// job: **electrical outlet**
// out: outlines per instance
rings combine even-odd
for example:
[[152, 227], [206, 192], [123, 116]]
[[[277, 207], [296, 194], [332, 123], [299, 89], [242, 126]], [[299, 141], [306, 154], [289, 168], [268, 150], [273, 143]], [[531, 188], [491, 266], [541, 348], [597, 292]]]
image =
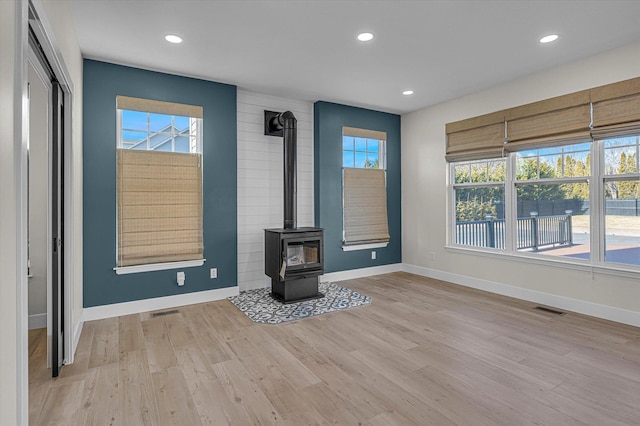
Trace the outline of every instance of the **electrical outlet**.
[[183, 286], [185, 282], [185, 272], [184, 272], [180, 271], [182, 272], [177, 272], [177, 282], [178, 286]]
[[434, 261], [436, 260], [436, 253], [433, 251], [430, 252], [431, 260]]
[[213, 279], [217, 278], [217, 268], [211, 268], [210, 271], [210, 278]]
[[376, 259], [376, 251], [371, 251], [371, 259], [374, 260]]

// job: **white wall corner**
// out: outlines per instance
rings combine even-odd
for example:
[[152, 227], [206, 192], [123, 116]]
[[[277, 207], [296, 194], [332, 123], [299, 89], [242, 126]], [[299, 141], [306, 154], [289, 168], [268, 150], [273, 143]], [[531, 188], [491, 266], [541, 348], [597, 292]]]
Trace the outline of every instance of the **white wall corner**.
[[446, 281], [451, 283], [527, 301], [541, 304], [573, 312], [634, 326], [640, 327], [640, 312], [632, 311], [586, 301], [505, 284], [429, 268], [408, 264], [403, 264], [403, 271], [430, 278]]

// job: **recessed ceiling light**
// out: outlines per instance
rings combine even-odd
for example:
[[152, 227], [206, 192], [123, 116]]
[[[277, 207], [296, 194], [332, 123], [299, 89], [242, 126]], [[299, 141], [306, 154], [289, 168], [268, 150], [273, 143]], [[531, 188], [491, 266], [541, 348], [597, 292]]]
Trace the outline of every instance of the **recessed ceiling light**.
[[169, 34], [165, 36], [165, 40], [171, 43], [177, 44], [182, 43], [183, 39], [177, 35]]
[[556, 34], [552, 34], [543, 37], [538, 41], [541, 43], [549, 43], [557, 40], [559, 36]]
[[362, 33], [357, 36], [358, 40], [365, 42], [368, 41], [372, 40], [374, 38], [373, 34], [368, 32], [363, 32], [365, 33]]
[[408, 95], [406, 96], [414, 94], [414, 91], [412, 90], [406, 90], [401, 93], [404, 95]]

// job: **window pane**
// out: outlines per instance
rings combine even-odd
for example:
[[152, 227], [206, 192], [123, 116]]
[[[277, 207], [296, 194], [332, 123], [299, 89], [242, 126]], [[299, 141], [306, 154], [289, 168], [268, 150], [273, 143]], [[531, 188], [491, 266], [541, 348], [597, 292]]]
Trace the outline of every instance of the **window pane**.
[[177, 132], [184, 132], [188, 133], [189, 131], [189, 124], [190, 120], [189, 117], [179, 116], [175, 116], [174, 119], [174, 125], [176, 129]]
[[485, 160], [466, 162], [462, 162], [454, 164], [454, 170], [455, 174], [454, 183], [473, 183], [496, 182], [503, 182], [506, 177], [506, 161], [502, 159], [497, 160]]
[[605, 152], [605, 173], [610, 175], [613, 174], [620, 174], [633, 173], [637, 172], [637, 161], [638, 155], [636, 146], [632, 146], [630, 147], [626, 147], [606, 149]]
[[185, 136], [180, 136], [175, 138], [175, 143], [174, 152], [179, 152], [188, 153], [190, 152], [189, 141], [189, 137]]
[[454, 166], [455, 176], [454, 183], [466, 183], [470, 182], [470, 163], [460, 163]]
[[366, 139], [364, 138], [360, 138], [356, 137], [355, 140], [355, 150], [358, 151], [366, 151]]
[[585, 177], [590, 176], [590, 153], [586, 152], [572, 152], [574, 153], [565, 154], [564, 159], [564, 163], [563, 168], [565, 177]]
[[172, 149], [171, 141], [170, 140], [166, 142], [158, 145], [153, 148], [153, 151], [169, 152], [173, 152]]
[[146, 132], [148, 127], [147, 118], [147, 113], [145, 112], [122, 110], [122, 125], [123, 129], [138, 130], [142, 130]]
[[493, 187], [473, 188], [455, 188], [456, 212], [456, 244], [480, 247], [505, 248], [504, 190], [501, 185]]
[[552, 179], [566, 177], [585, 177], [590, 175], [590, 151], [591, 143], [587, 142], [577, 144], [519, 152], [516, 156], [516, 180], [523, 181], [535, 179]]
[[370, 152], [375, 152], [375, 153], [379, 152], [379, 140], [367, 139], [367, 151]]
[[354, 152], [352, 151], [343, 151], [343, 167], [355, 167], [354, 158]]
[[546, 255], [563, 256], [585, 259], [590, 259], [589, 196], [589, 190], [588, 183], [559, 184], [521, 185], [516, 186], [517, 202], [516, 248], [521, 251], [535, 252]]
[[496, 161], [488, 161], [488, 181], [493, 182], [503, 182], [506, 178], [506, 160], [498, 160]]
[[365, 168], [379, 168], [379, 159], [377, 154], [373, 154], [369, 153], [367, 155], [367, 160], [365, 166]]
[[487, 175], [488, 171], [488, 167], [487, 162], [479, 162], [471, 164], [471, 182], [486, 182], [488, 179]]
[[169, 115], [150, 113], [149, 117], [150, 127], [150, 131], [158, 131], [171, 132], [171, 117], [173, 116]]
[[584, 143], [572, 145], [571, 145], [563, 147], [563, 150], [566, 154], [567, 152], [584, 151], [589, 152], [590, 150], [591, 144], [588, 142]]
[[354, 150], [354, 138], [349, 136], [343, 136], [343, 150]]
[[162, 145], [168, 144], [171, 148], [171, 141], [172, 137], [171, 133], [154, 133], [150, 135], [150, 149], [153, 150]]
[[550, 148], [543, 148], [538, 150], [540, 156], [548, 155], [553, 154], [558, 154], [562, 153], [565, 147], [552, 147]]
[[537, 179], [538, 175], [538, 164], [537, 157], [528, 158], [518, 156], [516, 163], [517, 170], [516, 175], [516, 180], [522, 180]]
[[557, 165], [553, 165], [547, 161], [540, 161], [536, 156], [531, 158], [518, 158], [517, 167], [516, 179], [521, 181], [535, 179], [555, 178], [559, 177], [558, 169]]
[[122, 149], [147, 149], [146, 142], [147, 134], [146, 132], [124, 131], [122, 133]]
[[617, 197], [613, 198], [608, 190], [605, 195], [605, 261], [625, 264], [640, 265], [640, 181], [616, 181], [607, 182], [607, 186], [616, 188]]
[[556, 177], [562, 177], [562, 155], [545, 155], [540, 157], [540, 171], [547, 170], [552, 170]]
[[356, 152], [355, 155], [355, 167], [358, 168], [363, 168], [365, 167], [366, 157], [366, 153], [364, 152]]
[[604, 146], [605, 148], [621, 146], [626, 146], [633, 145], [637, 144], [638, 137], [634, 136], [629, 137], [617, 138], [608, 139], [604, 141]]

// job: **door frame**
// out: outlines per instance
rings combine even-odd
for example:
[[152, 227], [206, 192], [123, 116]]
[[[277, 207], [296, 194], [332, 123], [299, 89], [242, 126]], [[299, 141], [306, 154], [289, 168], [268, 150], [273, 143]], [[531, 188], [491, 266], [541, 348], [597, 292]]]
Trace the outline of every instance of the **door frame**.
[[[73, 226], [66, 226], [66, 257], [65, 268], [68, 272], [64, 284], [68, 291], [64, 303], [68, 307], [66, 323], [70, 330], [77, 321], [77, 327], [66, 342], [69, 347], [67, 363], [73, 362], [73, 352], [82, 327], [82, 308], [73, 314], [74, 303], [73, 298], [74, 290], [82, 293], [82, 246], [81, 233], [82, 209], [77, 207], [77, 218], [73, 218], [75, 206], [80, 207], [82, 200], [81, 190], [74, 196], [74, 188], [81, 189], [81, 140], [75, 150], [71, 141], [74, 88], [46, 15], [42, 0], [17, 0], [13, 1], [1, 1], [3, 36], [0, 42], [0, 48], [7, 57], [0, 80], [7, 104], [3, 103], [12, 112], [2, 116], [0, 129], [3, 140], [0, 144], [4, 155], [0, 159], [2, 166], [2, 185], [0, 192], [5, 198], [0, 208], [0, 215], [3, 220], [0, 227], [4, 233], [0, 245], [3, 256], [0, 260], [0, 269], [9, 284], [0, 291], [4, 298], [0, 301], [7, 324], [0, 331], [1, 336], [10, 340], [2, 354], [7, 356], [0, 368], [0, 372], [7, 395], [0, 403], [3, 409], [0, 418], [16, 425], [29, 425], [28, 347], [27, 262], [26, 232], [27, 228], [27, 138], [28, 134], [27, 71], [29, 13], [30, 8], [40, 17], [38, 21], [39, 38], [61, 82], [66, 85], [66, 102], [69, 112], [65, 119], [65, 143], [67, 167], [64, 174], [67, 184], [64, 206], [68, 213], [64, 225], [73, 224], [75, 220], [80, 221], [76, 235], [78, 242], [74, 241]], [[76, 175], [79, 181], [74, 183], [71, 177]], [[77, 261], [73, 255], [77, 248]]]
[[[52, 332], [52, 267], [53, 251], [52, 244], [48, 243], [52, 240], [52, 193], [51, 189], [52, 159], [52, 142], [53, 134], [52, 117], [50, 116], [47, 122], [47, 140], [46, 144], [47, 156], [47, 181], [45, 184], [47, 197], [46, 202], [46, 236], [45, 240], [46, 248], [46, 312], [47, 346], [47, 368], [51, 368]], [[53, 89], [52, 77], [55, 77], [45, 68], [49, 66], [42, 63], [41, 55], [34, 51], [33, 46], [29, 42], [28, 57], [28, 68], [33, 67], [34, 71], [37, 76], [47, 88], [49, 92], [48, 101], [48, 116], [53, 112], [53, 101], [52, 97]], [[29, 125], [28, 144], [28, 159], [27, 200], [31, 199], [31, 192], [33, 185], [30, 179], [31, 159], [31, 155], [33, 148], [31, 130], [31, 125]], [[32, 82], [29, 82], [29, 113], [28, 120], [31, 121], [32, 90]], [[27, 239], [29, 245], [28, 250], [28, 260], [31, 259], [29, 248], [32, 234], [30, 229], [28, 227]], [[27, 228], [31, 220], [31, 206], [28, 202], [28, 211]], [[27, 290], [27, 300], [29, 303], [29, 296]]]
[[[59, 83], [63, 93], [63, 100], [65, 112], [63, 119], [63, 179], [64, 184], [63, 193], [63, 227], [64, 231], [63, 240], [63, 269], [65, 273], [63, 279], [64, 296], [62, 301], [64, 316], [64, 364], [73, 364], [75, 345], [79, 336], [79, 329], [75, 334], [73, 328], [74, 284], [73, 276], [75, 267], [72, 261], [74, 253], [74, 238], [73, 227], [74, 217], [73, 206], [74, 182], [72, 178], [75, 165], [73, 161], [74, 148], [72, 142], [72, 119], [74, 87], [71, 78], [55, 40], [51, 27], [46, 19], [44, 8], [39, 0], [28, 0], [28, 26], [32, 29], [53, 72]], [[23, 317], [28, 317], [28, 310], [24, 305]], [[28, 115], [22, 119], [28, 124]], [[28, 37], [24, 41], [28, 50]], [[26, 192], [26, 186], [21, 189]], [[52, 314], [48, 311], [48, 318]], [[23, 330], [26, 336], [27, 330]]]

